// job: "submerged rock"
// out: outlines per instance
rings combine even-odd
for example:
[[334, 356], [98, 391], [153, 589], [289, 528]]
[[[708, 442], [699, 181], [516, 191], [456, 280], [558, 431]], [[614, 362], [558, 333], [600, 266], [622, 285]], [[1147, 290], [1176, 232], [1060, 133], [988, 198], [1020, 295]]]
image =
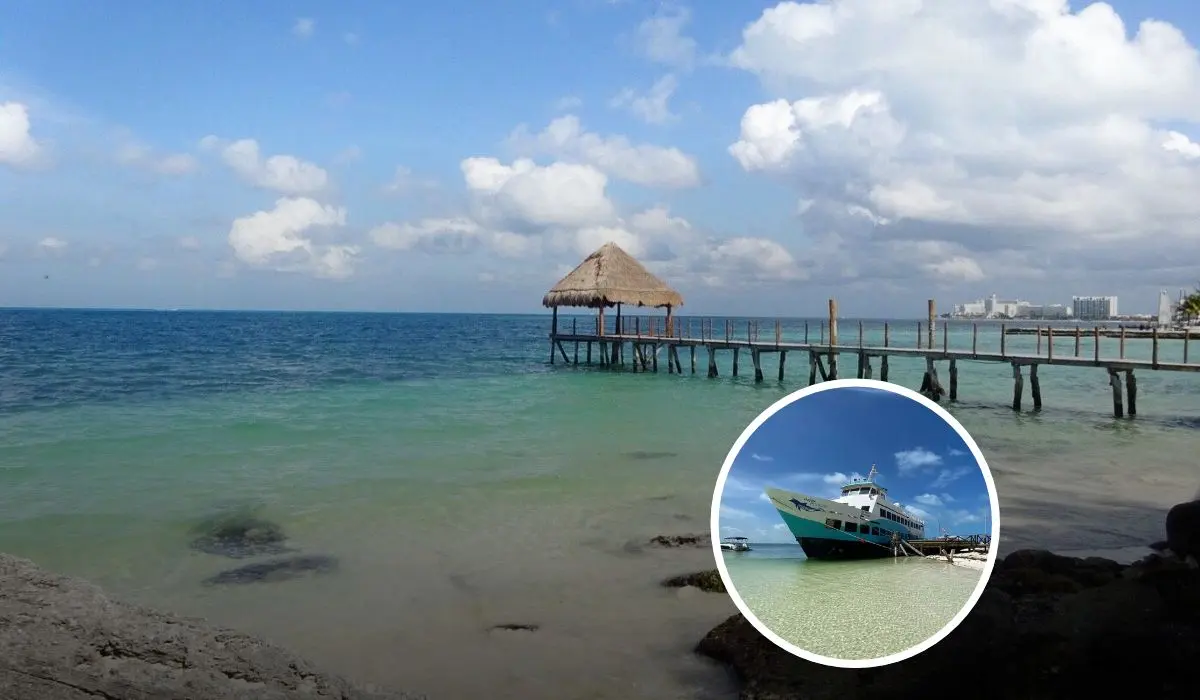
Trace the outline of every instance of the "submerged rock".
[[679, 588], [690, 586], [698, 588], [706, 592], [721, 593], [727, 593], [726, 589], [718, 571], [714, 569], [712, 570], [672, 577], [661, 582], [664, 587]]
[[218, 585], [278, 582], [297, 578], [305, 575], [330, 573], [337, 570], [339, 563], [336, 558], [326, 555], [303, 555], [250, 564], [222, 572], [205, 580], [204, 585]]
[[793, 657], [764, 638], [739, 614], [713, 629], [698, 645], [697, 652], [730, 665], [743, 682], [741, 700], [861, 698], [865, 700], [965, 692], [975, 698], [1034, 699], [1129, 694], [1144, 698], [1195, 692], [1188, 671], [1200, 656], [1200, 569], [1177, 558], [1156, 557], [1128, 567], [1105, 559], [1065, 557], [1048, 552], [1023, 550], [997, 562], [991, 581], [974, 609], [957, 629], [930, 649], [910, 659], [877, 669], [858, 670], [829, 668]]
[[696, 534], [668, 535], [659, 535], [650, 539], [648, 543], [653, 546], [669, 548], [690, 547], [710, 547], [712, 544], [709, 533], [698, 533]]
[[47, 573], [29, 561], [0, 553], [0, 698], [19, 700], [149, 700], [153, 699], [222, 700], [294, 700], [323, 698], [342, 700], [416, 700], [420, 697], [358, 686], [336, 676], [319, 671], [304, 660], [272, 644], [235, 631], [209, 626], [202, 621], [169, 615], [114, 601], [91, 583]]
[[246, 512], [233, 512], [212, 516], [193, 527], [194, 538], [189, 545], [194, 549], [205, 553], [235, 558], [247, 558], [257, 556], [284, 554], [292, 550], [284, 545], [287, 537], [279, 525]]

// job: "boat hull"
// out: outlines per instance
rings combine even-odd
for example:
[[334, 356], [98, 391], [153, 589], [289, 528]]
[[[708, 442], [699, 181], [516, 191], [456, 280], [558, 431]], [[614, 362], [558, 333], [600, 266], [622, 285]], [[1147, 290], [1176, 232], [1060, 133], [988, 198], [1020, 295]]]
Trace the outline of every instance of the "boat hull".
[[[845, 504], [817, 497], [769, 488], [767, 494], [788, 529], [810, 560], [838, 560], [871, 559], [893, 556], [893, 537], [908, 539], [914, 534], [894, 523], [875, 517]], [[830, 526], [830, 520], [835, 524], [856, 522], [856, 533]]]
[[807, 558], [817, 560], [847, 560], [874, 559], [892, 556], [892, 552], [889, 548], [868, 542], [853, 541], [808, 537], [796, 537]]

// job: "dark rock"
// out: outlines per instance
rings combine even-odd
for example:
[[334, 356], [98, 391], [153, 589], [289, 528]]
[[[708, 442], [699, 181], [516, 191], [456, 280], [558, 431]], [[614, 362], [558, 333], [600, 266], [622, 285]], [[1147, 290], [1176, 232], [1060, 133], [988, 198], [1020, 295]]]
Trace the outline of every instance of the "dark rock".
[[523, 631], [534, 632], [540, 629], [540, 626], [535, 624], [507, 623], [505, 624], [494, 625], [490, 630], [499, 631]]
[[[742, 700], [906, 697], [968, 693], [973, 697], [1033, 699], [1125, 694], [1146, 698], [1193, 692], [1187, 672], [1200, 656], [1200, 569], [1189, 563], [1157, 556], [1130, 567], [1099, 558], [1080, 559], [1039, 551], [1018, 551], [997, 562], [992, 578], [979, 602], [960, 626], [934, 647], [913, 658], [881, 668], [858, 670], [829, 668], [797, 659], [766, 640], [739, 614], [708, 633], [696, 651], [731, 666], [743, 683]], [[977, 669], [986, 682], [972, 683], [969, 669]]]
[[680, 588], [690, 586], [695, 587], [707, 592], [726, 593], [726, 589], [718, 571], [715, 569], [707, 571], [688, 574], [669, 578], [661, 583], [665, 587]]
[[342, 700], [415, 700], [415, 696], [356, 686], [341, 678], [320, 672], [307, 662], [282, 649], [248, 635], [206, 625], [203, 621], [173, 616], [111, 600], [93, 584], [44, 572], [31, 562], [0, 553], [0, 698], [19, 700], [291, 700], [324, 698]]
[[204, 581], [205, 585], [241, 584], [285, 581], [311, 574], [321, 574], [335, 572], [338, 567], [338, 559], [325, 555], [302, 555], [246, 565], [238, 568], [224, 571]]
[[653, 546], [670, 548], [689, 547], [710, 547], [712, 543], [709, 533], [701, 533], [697, 534], [671, 535], [659, 535], [654, 537], [649, 540], [649, 544]]
[[1183, 557], [1191, 556], [1200, 560], [1200, 500], [1195, 500], [1190, 502], [1178, 504], [1170, 509], [1166, 517], [1165, 526], [1167, 538], [1165, 546], [1178, 556]]
[[193, 528], [194, 538], [189, 545], [194, 549], [205, 553], [235, 558], [243, 558], [286, 553], [293, 550], [283, 545], [287, 538], [280, 526], [246, 512], [232, 512], [217, 515], [203, 521]]

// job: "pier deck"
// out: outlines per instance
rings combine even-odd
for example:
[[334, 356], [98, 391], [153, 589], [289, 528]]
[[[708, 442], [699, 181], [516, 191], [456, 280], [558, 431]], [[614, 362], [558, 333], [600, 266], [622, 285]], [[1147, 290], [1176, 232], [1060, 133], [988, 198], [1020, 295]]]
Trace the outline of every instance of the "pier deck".
[[[945, 321], [938, 335], [934, 301], [929, 301], [927, 322], [916, 322], [916, 344], [893, 344], [890, 324], [884, 323], [882, 342], [867, 343], [860, 321], [856, 342], [839, 342], [836, 300], [829, 300], [829, 321], [820, 323], [818, 340], [811, 339], [807, 322], [804, 327], [803, 340], [785, 339], [780, 322], [776, 320], [773, 337], [763, 338], [759, 322], [748, 320], [744, 334], [735, 332], [732, 321], [725, 319], [723, 333], [714, 332], [714, 321], [701, 318], [697, 334], [694, 319], [686, 324], [671, 316], [622, 318], [619, 310], [611, 331], [599, 315], [591, 332], [580, 332], [575, 318], [569, 333], [560, 331], [557, 313], [553, 317], [550, 335], [550, 363], [580, 364], [580, 348], [586, 348], [585, 364], [593, 364], [593, 346], [598, 350], [597, 364], [658, 373], [660, 355], [665, 355], [668, 373], [684, 374], [680, 350], [688, 352], [690, 372], [696, 374], [696, 348], [706, 351], [707, 377], [718, 377], [717, 352], [732, 353], [732, 376], [738, 376], [744, 354], [749, 356], [756, 382], [764, 381], [764, 355], [777, 355], [777, 378], [783, 382], [789, 352], [808, 357], [809, 384], [840, 378], [839, 364], [848, 356], [857, 359], [853, 377], [875, 379], [873, 361], [879, 360], [878, 380], [889, 381], [889, 357], [924, 358], [925, 370], [919, 392], [935, 401], [957, 401], [959, 361], [1009, 364], [1012, 368], [1013, 390], [1012, 410], [1021, 411], [1026, 372], [1034, 410], [1042, 408], [1042, 393], [1037, 369], [1044, 365], [1104, 369], [1112, 392], [1114, 417], [1137, 415], [1137, 371], [1200, 372], [1200, 363], [1189, 361], [1190, 334], [1185, 334], [1170, 347], [1182, 350], [1181, 359], [1163, 359], [1159, 332], [1149, 331], [1149, 358], [1127, 357], [1125, 337], [1121, 335], [1117, 355], [1102, 352], [1101, 339], [1110, 337], [1101, 327], [1072, 329], [1069, 335], [1073, 342], [1060, 342], [1058, 333], [1031, 329], [1037, 337], [1035, 352], [1012, 352], [1006, 345], [1011, 329], [1000, 323], [998, 330], [998, 349], [980, 349], [980, 326], [972, 323], [970, 348], [952, 347]], [[948, 363], [948, 388], [940, 381], [938, 363]], [[573, 355], [569, 355], [564, 344], [574, 345]], [[625, 360], [627, 347], [631, 351], [628, 366]]]

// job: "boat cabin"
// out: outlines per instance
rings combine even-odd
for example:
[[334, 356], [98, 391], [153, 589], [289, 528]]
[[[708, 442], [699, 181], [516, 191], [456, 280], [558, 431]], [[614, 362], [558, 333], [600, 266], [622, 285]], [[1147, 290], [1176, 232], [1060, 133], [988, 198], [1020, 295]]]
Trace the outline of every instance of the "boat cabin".
[[887, 497], [887, 489], [876, 482], [878, 474], [874, 464], [866, 478], [852, 479], [842, 487], [840, 496], [835, 501], [857, 508], [875, 517], [890, 520], [906, 527], [909, 531], [918, 536], [923, 535], [924, 522], [891, 502]]

